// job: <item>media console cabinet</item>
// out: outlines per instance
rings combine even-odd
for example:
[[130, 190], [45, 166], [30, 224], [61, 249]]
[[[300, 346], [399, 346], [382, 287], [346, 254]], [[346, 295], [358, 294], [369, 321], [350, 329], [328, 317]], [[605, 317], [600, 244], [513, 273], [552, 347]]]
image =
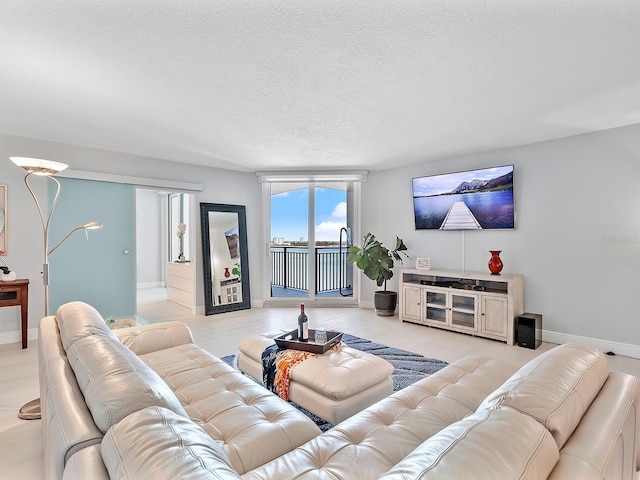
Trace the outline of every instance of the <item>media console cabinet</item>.
[[400, 315], [400, 321], [421, 324], [503, 341], [512, 346], [516, 341], [515, 328], [516, 318], [524, 312], [523, 303], [523, 276], [509, 274], [493, 275], [489, 273], [458, 271], [402, 269], [400, 273]]

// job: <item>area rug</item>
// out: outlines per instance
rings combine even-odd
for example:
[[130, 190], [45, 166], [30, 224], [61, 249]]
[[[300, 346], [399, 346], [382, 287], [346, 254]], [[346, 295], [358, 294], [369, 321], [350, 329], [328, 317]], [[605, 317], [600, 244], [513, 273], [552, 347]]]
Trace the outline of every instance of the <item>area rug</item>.
[[[395, 392], [400, 390], [438, 371], [449, 364], [441, 360], [426, 357], [419, 354], [373, 342], [369, 340], [344, 333], [341, 340], [350, 347], [381, 357], [390, 363], [395, 367], [392, 377]], [[297, 404], [290, 402], [318, 425], [323, 432], [334, 426], [318, 417]], [[228, 355], [221, 359], [235, 368], [236, 355]]]

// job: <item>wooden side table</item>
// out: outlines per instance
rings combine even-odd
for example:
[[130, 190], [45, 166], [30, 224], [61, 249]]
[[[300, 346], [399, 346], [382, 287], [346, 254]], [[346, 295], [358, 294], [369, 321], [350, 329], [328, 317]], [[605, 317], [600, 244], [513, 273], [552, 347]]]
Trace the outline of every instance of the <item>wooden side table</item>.
[[28, 318], [28, 289], [29, 279], [18, 279], [13, 281], [0, 281], [0, 307], [13, 306], [19, 306], [21, 309], [21, 322], [22, 344], [23, 349], [27, 348]]

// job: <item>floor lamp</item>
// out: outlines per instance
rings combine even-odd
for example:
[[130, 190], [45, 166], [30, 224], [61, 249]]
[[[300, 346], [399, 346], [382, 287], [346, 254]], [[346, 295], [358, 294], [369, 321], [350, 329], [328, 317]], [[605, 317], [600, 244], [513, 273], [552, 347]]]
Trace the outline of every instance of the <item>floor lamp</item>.
[[[47, 160], [24, 157], [9, 157], [13, 163], [27, 171], [24, 180], [26, 186], [34, 200], [42, 223], [44, 238], [44, 259], [42, 271], [45, 298], [44, 305], [44, 310], [45, 316], [49, 316], [49, 256], [66, 240], [75, 232], [79, 230], [84, 230], [87, 234], [88, 239], [88, 230], [103, 227], [99, 222], [92, 222], [74, 228], [53, 247], [49, 250], [48, 233], [49, 225], [51, 217], [56, 205], [61, 189], [61, 184], [53, 175], [60, 172], [68, 167], [66, 164]], [[55, 182], [57, 187], [55, 195], [47, 216], [45, 217], [36, 195], [29, 183], [29, 177], [32, 175], [45, 176]], [[41, 403], [39, 398], [29, 402], [21, 407], [19, 413], [21, 419], [29, 420], [41, 418]]]

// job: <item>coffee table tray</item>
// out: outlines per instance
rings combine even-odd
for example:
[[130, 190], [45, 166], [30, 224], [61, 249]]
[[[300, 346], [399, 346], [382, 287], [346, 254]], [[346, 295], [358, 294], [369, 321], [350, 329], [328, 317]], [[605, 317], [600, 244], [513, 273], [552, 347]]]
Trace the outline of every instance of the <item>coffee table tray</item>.
[[315, 337], [315, 330], [311, 329], [309, 331], [309, 342], [302, 342], [298, 340], [298, 331], [296, 329], [274, 338], [276, 343], [280, 348], [284, 348], [304, 351], [313, 353], [322, 354], [326, 352], [341, 341], [344, 332], [331, 331], [327, 329], [326, 333], [327, 339], [326, 343], [317, 343], [314, 341]]

